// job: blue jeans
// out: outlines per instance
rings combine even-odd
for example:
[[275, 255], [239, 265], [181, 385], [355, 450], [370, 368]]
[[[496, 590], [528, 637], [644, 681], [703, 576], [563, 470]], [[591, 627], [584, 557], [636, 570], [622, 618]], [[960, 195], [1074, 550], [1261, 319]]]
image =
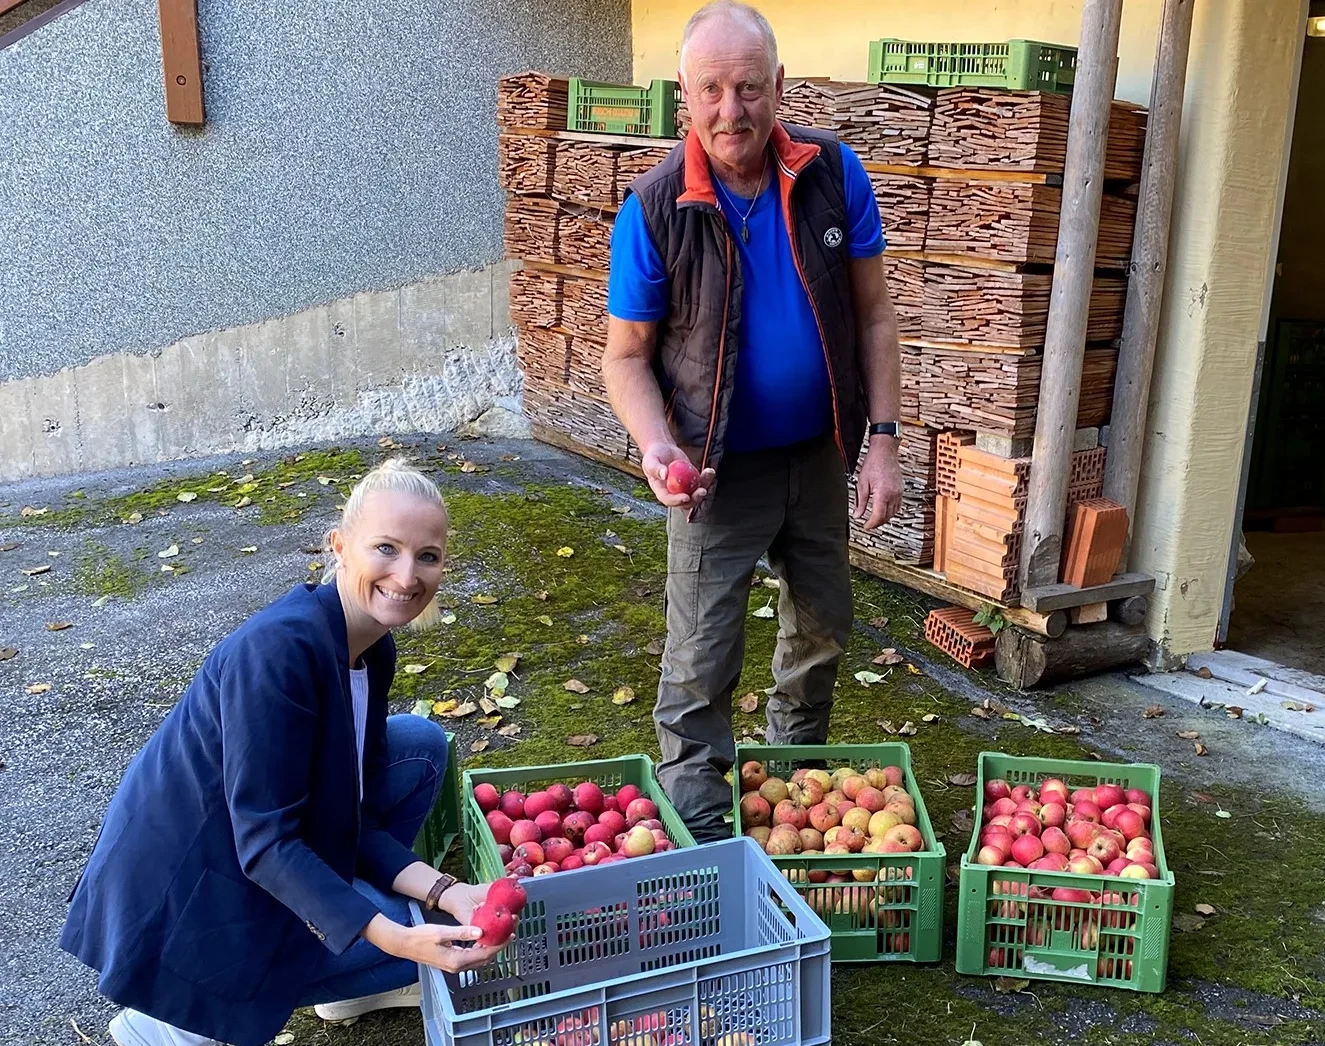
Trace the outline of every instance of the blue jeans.
[[[388, 798], [385, 828], [407, 847], [411, 847], [444, 783], [448, 751], [445, 731], [437, 724], [413, 714], [388, 716], [386, 724], [387, 759], [385, 789]], [[338, 956], [325, 951], [298, 1005], [307, 1006], [351, 999], [405, 987], [419, 980], [417, 963], [388, 955], [361, 937]], [[402, 895], [385, 893], [359, 879], [352, 884], [389, 918], [408, 927], [410, 923], [408, 900]]]

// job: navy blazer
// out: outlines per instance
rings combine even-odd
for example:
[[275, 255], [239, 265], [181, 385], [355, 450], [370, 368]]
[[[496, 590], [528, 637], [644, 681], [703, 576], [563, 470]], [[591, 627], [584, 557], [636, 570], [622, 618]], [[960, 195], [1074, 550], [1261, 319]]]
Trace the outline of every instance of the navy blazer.
[[99, 989], [106, 997], [187, 1030], [241, 1046], [260, 1046], [279, 1032], [309, 983], [319, 948], [339, 954], [353, 942], [379, 909], [351, 885], [356, 876], [387, 892], [399, 872], [417, 858], [380, 825], [378, 795], [384, 766], [387, 695], [395, 671], [395, 645], [388, 634], [365, 653], [369, 690], [362, 805], [350, 686], [346, 624], [336, 586], [304, 584], [257, 612], [211, 651], [186, 692], [129, 766], [105, 814], [100, 835], [72, 897], [60, 946], [100, 972]]

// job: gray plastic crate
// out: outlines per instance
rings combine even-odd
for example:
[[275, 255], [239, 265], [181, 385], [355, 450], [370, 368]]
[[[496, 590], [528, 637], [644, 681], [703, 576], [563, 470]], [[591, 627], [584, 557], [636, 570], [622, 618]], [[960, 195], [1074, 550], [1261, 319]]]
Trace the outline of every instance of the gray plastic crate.
[[[828, 929], [752, 839], [740, 838], [584, 869], [521, 880], [529, 896], [515, 940], [491, 966], [457, 976], [421, 966], [422, 1009], [427, 1046], [650, 1046], [664, 1040], [730, 1046], [813, 1046], [830, 1042], [830, 942]], [[411, 916], [417, 925], [426, 917], [411, 901]]]

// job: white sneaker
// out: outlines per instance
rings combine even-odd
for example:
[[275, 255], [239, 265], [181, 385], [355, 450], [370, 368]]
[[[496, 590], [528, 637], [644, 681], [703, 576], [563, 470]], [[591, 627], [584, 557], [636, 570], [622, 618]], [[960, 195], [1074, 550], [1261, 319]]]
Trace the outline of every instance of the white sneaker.
[[391, 1008], [410, 1008], [420, 1006], [421, 994], [419, 982], [409, 986], [355, 999], [316, 1005], [314, 1011], [318, 1017], [328, 1021], [339, 1021], [357, 1017], [372, 1011]]
[[217, 1040], [179, 1029], [140, 1012], [126, 1008], [114, 1017], [109, 1024], [109, 1034], [117, 1046], [226, 1046]]

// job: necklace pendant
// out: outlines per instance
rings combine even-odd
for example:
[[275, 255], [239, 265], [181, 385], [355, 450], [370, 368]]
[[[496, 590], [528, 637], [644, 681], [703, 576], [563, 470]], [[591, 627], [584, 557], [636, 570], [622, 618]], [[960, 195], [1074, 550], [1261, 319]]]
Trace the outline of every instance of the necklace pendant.
[[748, 243], [749, 237], [748, 226], [743, 222], [741, 229], [741, 237], [743, 242]]

